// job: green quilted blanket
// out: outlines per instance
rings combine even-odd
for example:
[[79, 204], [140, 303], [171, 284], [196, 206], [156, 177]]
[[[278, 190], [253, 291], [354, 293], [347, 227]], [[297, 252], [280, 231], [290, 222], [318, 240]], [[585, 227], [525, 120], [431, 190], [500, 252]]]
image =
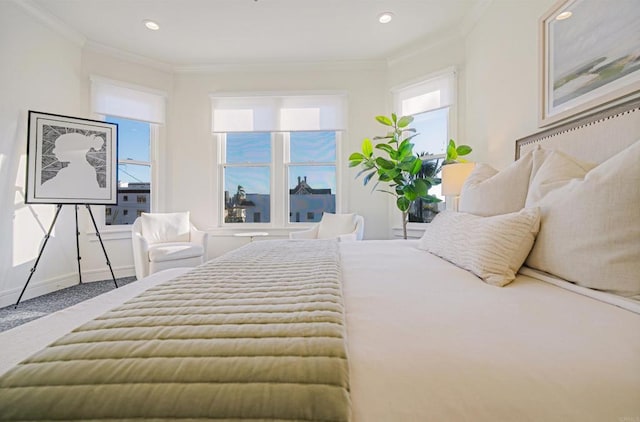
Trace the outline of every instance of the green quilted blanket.
[[335, 241], [309, 241], [263, 241], [255, 242], [207, 263], [180, 277], [155, 287], [96, 319], [83, 325], [25, 361], [0, 378], [0, 420], [22, 421], [67, 420], [113, 421], [118, 420], [156, 421], [164, 420], [273, 421], [350, 421], [349, 383], [338, 247]]

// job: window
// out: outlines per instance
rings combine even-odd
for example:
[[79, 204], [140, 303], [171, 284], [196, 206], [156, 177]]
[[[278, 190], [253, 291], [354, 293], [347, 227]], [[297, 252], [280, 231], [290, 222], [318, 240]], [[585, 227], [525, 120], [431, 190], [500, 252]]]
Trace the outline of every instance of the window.
[[[413, 126], [418, 134], [412, 141], [415, 145], [414, 150], [417, 154], [431, 157], [431, 163], [424, 162], [423, 169], [428, 175], [434, 176], [430, 171], [439, 167], [446, 152], [446, 148], [449, 139], [455, 138], [456, 120], [456, 77], [454, 69], [449, 69], [419, 82], [393, 90], [395, 109], [400, 115], [410, 115], [414, 117]], [[409, 221], [416, 222], [429, 222], [438, 210], [433, 208], [438, 204], [428, 204], [419, 199], [413, 205], [409, 212]], [[444, 199], [441, 195], [441, 185], [431, 187], [429, 193]], [[439, 173], [434, 175], [439, 178]]]
[[[290, 214], [295, 214], [295, 219], [290, 217], [290, 222], [315, 222], [320, 220], [323, 212], [336, 213], [336, 132], [290, 132], [289, 137], [289, 151], [288, 176], [289, 184], [288, 199]], [[307, 220], [300, 221], [300, 214], [305, 215]]]
[[[150, 203], [146, 200], [151, 194], [151, 124], [112, 116], [106, 116], [105, 121], [118, 124], [118, 194], [122, 203], [129, 202], [129, 195], [135, 195], [139, 212], [150, 212]], [[136, 217], [128, 214], [127, 210], [123, 209], [123, 205], [114, 206], [109, 215], [105, 214], [105, 225], [113, 225], [132, 224]]]
[[271, 197], [270, 193], [271, 179], [271, 133], [253, 133], [230, 133], [226, 135], [224, 149], [226, 158], [223, 166], [225, 223], [235, 223], [270, 222], [270, 213]]
[[[164, 124], [166, 93], [144, 87], [98, 77], [91, 76], [91, 91], [92, 111], [106, 121], [118, 124], [118, 206], [105, 207], [105, 225], [132, 224], [137, 216], [144, 212], [152, 212], [153, 168], [153, 147], [157, 140], [158, 126]], [[131, 203], [135, 196], [135, 204]], [[127, 209], [123, 208], [127, 202]]]
[[212, 130], [216, 134], [219, 144], [221, 191], [222, 224], [249, 223], [267, 223], [277, 226], [283, 226], [290, 223], [318, 222], [324, 212], [336, 212], [339, 203], [337, 193], [339, 144], [341, 132], [344, 128], [345, 97], [341, 95], [295, 96], [258, 95], [250, 97], [212, 96]]

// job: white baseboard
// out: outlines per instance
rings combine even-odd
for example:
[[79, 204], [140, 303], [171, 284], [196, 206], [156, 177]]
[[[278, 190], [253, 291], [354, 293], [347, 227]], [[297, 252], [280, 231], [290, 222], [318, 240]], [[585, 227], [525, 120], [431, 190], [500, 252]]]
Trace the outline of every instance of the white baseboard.
[[[77, 273], [69, 273], [67, 274], [50, 278], [45, 280], [33, 281], [30, 282], [20, 302], [49, 293], [78, 284], [79, 278]], [[108, 267], [101, 269], [85, 270], [82, 274], [82, 282], [92, 282], [111, 279], [111, 274]], [[4, 307], [15, 304], [24, 286], [24, 284], [19, 287], [5, 291], [0, 293], [0, 307]], [[133, 266], [125, 266], [121, 267], [113, 268], [114, 274], [117, 278], [127, 277], [135, 275], [135, 271]]]

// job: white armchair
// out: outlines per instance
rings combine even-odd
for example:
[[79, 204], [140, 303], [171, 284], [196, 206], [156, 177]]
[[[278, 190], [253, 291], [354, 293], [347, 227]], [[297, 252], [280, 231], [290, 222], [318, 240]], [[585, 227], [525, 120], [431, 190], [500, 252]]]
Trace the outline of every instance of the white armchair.
[[132, 227], [132, 234], [133, 250], [136, 278], [140, 279], [150, 274], [166, 269], [180, 267], [195, 267], [205, 261], [207, 252], [208, 234], [195, 228], [189, 221], [189, 211], [179, 213], [144, 213], [136, 219]]
[[309, 229], [290, 233], [290, 239], [327, 239], [336, 238], [342, 241], [354, 241], [363, 239], [364, 229], [364, 218], [356, 214], [334, 214], [325, 212], [320, 222]]

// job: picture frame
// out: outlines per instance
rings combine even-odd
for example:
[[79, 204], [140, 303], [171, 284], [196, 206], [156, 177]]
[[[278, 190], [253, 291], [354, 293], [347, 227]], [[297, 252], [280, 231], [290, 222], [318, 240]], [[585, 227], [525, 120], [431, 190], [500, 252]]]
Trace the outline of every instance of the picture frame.
[[630, 98], [640, 94], [640, 47], [637, 43], [637, 23], [640, 19], [640, 9], [633, 1], [605, 2], [598, 0], [560, 0], [539, 19], [540, 43], [540, 91], [539, 126], [544, 127], [625, 97]]
[[25, 204], [86, 204], [117, 205], [117, 159], [118, 125], [114, 123], [35, 111], [29, 111], [28, 116], [27, 166]]

